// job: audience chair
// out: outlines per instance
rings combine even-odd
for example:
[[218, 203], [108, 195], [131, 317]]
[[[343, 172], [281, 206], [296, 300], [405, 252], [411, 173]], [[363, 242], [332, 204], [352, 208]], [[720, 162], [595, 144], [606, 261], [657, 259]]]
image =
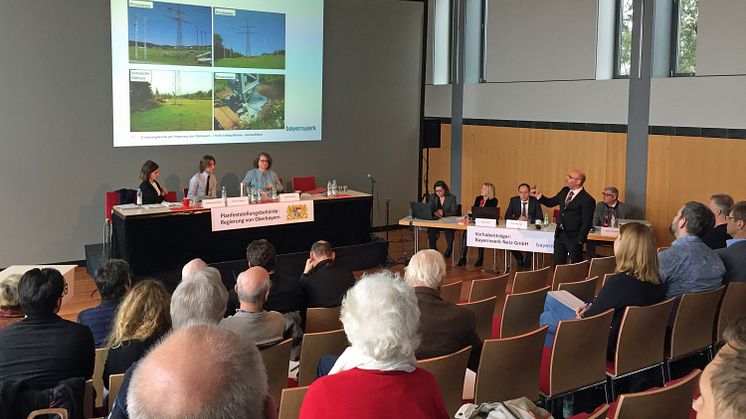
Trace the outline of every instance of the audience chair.
[[665, 373], [663, 365], [665, 341], [668, 322], [676, 299], [672, 298], [654, 305], [643, 307], [630, 306], [626, 308], [620, 324], [618, 340], [616, 345], [614, 362], [607, 363], [607, 372], [610, 382], [611, 399], [615, 400], [615, 391], [614, 384], [616, 380], [642, 371], [657, 367], [661, 367], [661, 384], [665, 384]]
[[593, 300], [597, 288], [598, 278], [597, 276], [589, 279], [576, 282], [566, 282], [559, 285], [558, 290], [566, 290], [579, 299], [588, 302]]
[[572, 264], [556, 265], [553, 276], [551, 286], [553, 291], [556, 291], [561, 283], [581, 281], [586, 278], [589, 270], [589, 261], [583, 261], [581, 262]]
[[[616, 267], [616, 261], [615, 256], [610, 256], [608, 257], [603, 257], [595, 258], [591, 259], [588, 273], [586, 278], [591, 278], [597, 276], [602, 279], [607, 274], [614, 274]], [[603, 283], [599, 282], [593, 296], [597, 296]]]
[[665, 247], [659, 247], [656, 249], [657, 253], [659, 253], [669, 248], [671, 246], [667, 246]]
[[474, 313], [476, 321], [476, 331], [482, 341], [483, 340], [488, 339], [492, 337], [492, 325], [494, 317], [494, 314], [497, 297], [491, 297], [480, 301], [458, 304], [459, 306], [464, 307], [470, 310]]
[[545, 286], [544, 288], [530, 292], [511, 294], [507, 296], [500, 320], [500, 337], [505, 338], [520, 335], [539, 328], [539, 319], [542, 314], [549, 286]]
[[478, 404], [486, 402], [509, 400], [525, 396], [534, 401], [539, 401], [539, 384], [543, 346], [548, 326], [543, 327], [528, 333], [514, 337], [498, 339], [488, 339], [484, 341], [478, 369], [475, 380], [474, 403]]
[[343, 327], [340, 318], [340, 312], [341, 308], [339, 307], [321, 308], [316, 307], [307, 309], [305, 325], [305, 333], [313, 333], [329, 331], [342, 329]]
[[717, 345], [723, 343], [722, 333], [727, 326], [733, 321], [745, 314], [746, 300], [746, 282], [732, 282], [727, 285], [718, 312], [714, 341]]
[[279, 408], [278, 419], [296, 419], [300, 416], [300, 411], [304, 398], [309, 386], [305, 386], [301, 387], [289, 388], [282, 389], [281, 398], [279, 402]]
[[120, 204], [120, 198], [118, 193], [114, 191], [107, 191], [105, 194], [105, 215], [103, 231], [103, 248], [104, 256], [108, 259], [110, 256], [110, 249], [113, 231], [112, 228], [112, 216], [113, 206]]
[[607, 417], [607, 413], [609, 410], [609, 405], [607, 404], [603, 404], [593, 412], [589, 415], [588, 415], [586, 419], [606, 419]]
[[468, 360], [471, 351], [471, 347], [466, 347], [458, 351], [447, 355], [420, 360], [418, 360], [418, 366], [434, 375], [436, 381], [440, 389], [445, 405], [446, 409], [452, 418], [460, 407], [462, 403], [463, 390]]
[[63, 408], [49, 408], [43, 409], [35, 410], [29, 413], [27, 419], [41, 418], [45, 419], [58, 417], [61, 419], [68, 419], [68, 411]]
[[92, 379], [85, 380], [83, 404], [83, 412], [84, 418], [92, 418], [95, 406], [95, 392]]
[[442, 299], [449, 302], [455, 304], [459, 303], [461, 295], [462, 281], [457, 282], [441, 286], [439, 292]]
[[680, 359], [702, 352], [707, 351], [708, 357], [712, 359], [712, 351], [713, 344], [712, 333], [715, 322], [715, 318], [720, 300], [724, 290], [723, 285], [715, 290], [698, 293], [685, 293], [680, 296], [679, 303], [675, 312], [665, 357], [667, 380], [671, 380], [671, 363]]
[[176, 191], [169, 191], [164, 197], [164, 201], [171, 202], [176, 202], [177, 200], [177, 195]]
[[92, 378], [94, 388], [96, 393], [95, 398], [95, 407], [98, 408], [103, 406], [104, 385], [103, 384], [103, 372], [106, 360], [108, 356], [108, 348], [97, 348], [95, 351], [95, 359], [94, 370]]
[[685, 377], [665, 387], [653, 389], [637, 393], [624, 394], [620, 396], [613, 419], [665, 418], [670, 419], [690, 419], [692, 412], [692, 405], [693, 395], [697, 388], [699, 376], [701, 372], [698, 368]]
[[499, 314], [501, 312], [504, 305], [507, 286], [512, 274], [508, 273], [503, 275], [492, 278], [482, 279], [476, 279], [471, 282], [469, 291], [468, 302], [472, 302], [486, 299], [492, 297], [496, 297], [495, 314]]
[[538, 270], [528, 271], [520, 271], [515, 273], [513, 284], [511, 291], [511, 293], [525, 293], [542, 289], [548, 285], [548, 280], [551, 267], [549, 266]]
[[605, 274], [600, 282], [600, 286], [598, 289], [599, 293], [600, 291], [600, 290], [606, 283], [610, 277], [614, 275], [615, 274]]
[[110, 375], [109, 380], [108, 408], [108, 412], [111, 412], [115, 402], [117, 396], [119, 392], [124, 379], [125, 373], [121, 373], [119, 374], [114, 374]]
[[312, 190], [316, 188], [315, 177], [313, 176], [308, 176], [304, 177], [293, 177], [292, 182], [293, 190], [296, 191], [306, 192]]
[[338, 330], [314, 333], [305, 333], [303, 336], [300, 354], [298, 380], [298, 386], [306, 386], [311, 384], [316, 378], [316, 373], [317, 365], [321, 356], [326, 355], [341, 355], [347, 347], [348, 343], [346, 335], [343, 329]]
[[292, 339], [287, 339], [279, 343], [269, 347], [260, 351], [266, 371], [268, 379], [268, 387], [269, 393], [275, 401], [279, 402], [283, 388], [287, 387], [288, 377], [288, 371], [290, 358], [290, 354], [292, 346]]
[[[556, 398], [589, 388], [601, 385], [607, 390], [606, 370], [606, 357], [610, 327], [613, 316], [613, 308], [600, 314], [583, 319], [560, 321], [555, 334], [554, 347], [545, 349], [550, 359], [545, 359], [542, 365], [540, 387], [541, 395], [549, 411], [553, 411], [551, 403]], [[609, 402], [608, 394], [605, 390], [606, 402]]]

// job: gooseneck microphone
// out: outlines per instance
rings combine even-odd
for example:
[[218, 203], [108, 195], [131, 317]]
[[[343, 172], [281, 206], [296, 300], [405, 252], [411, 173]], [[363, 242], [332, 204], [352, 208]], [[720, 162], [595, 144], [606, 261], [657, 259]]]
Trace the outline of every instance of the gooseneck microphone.
[[369, 172], [367, 175], [367, 176], [373, 183], [377, 183], [377, 182]]

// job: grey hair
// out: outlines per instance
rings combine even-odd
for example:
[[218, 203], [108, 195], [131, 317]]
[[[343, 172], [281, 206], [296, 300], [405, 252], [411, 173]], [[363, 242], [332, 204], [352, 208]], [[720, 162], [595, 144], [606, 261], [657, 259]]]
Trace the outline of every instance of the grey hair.
[[256, 303], [264, 301], [263, 297], [267, 291], [269, 291], [271, 284], [269, 278], [267, 278], [260, 283], [253, 292], [248, 292], [249, 290], [244, 290], [241, 284], [242, 281], [237, 281], [236, 285], [237, 285], [236, 289], [237, 295], [240, 301], [244, 301], [250, 303]]
[[719, 209], [724, 216], [730, 215], [731, 210], [734, 205], [734, 199], [730, 195], [726, 194], [713, 194], [710, 198], [715, 207]]
[[[161, 394], [171, 391], [203, 391], [198, 383], [186, 383], [169, 388], [163, 388], [167, 385], [152, 379], [153, 369], [136, 367], [133, 374], [127, 397], [127, 408], [129, 417], [140, 419], [198, 418], [203, 419], [242, 418], [265, 418], [265, 402], [268, 392], [266, 370], [257, 347], [246, 339], [231, 332], [212, 325], [193, 325], [173, 333], [167, 337], [147, 355], [139, 365], [157, 362], [151, 355], [157, 354], [160, 348], [175, 336], [181, 335], [178, 343], [185, 341], [191, 344], [180, 356], [205, 358], [210, 367], [201, 372], [210, 378], [210, 382], [218, 384], [220, 388], [208, 393], [197, 410], [178, 412], [167, 410], [165, 400], [155, 401]], [[174, 365], [159, 365], [178, 380], [187, 380], [189, 373], [174, 371]]]
[[341, 318], [349, 342], [363, 353], [379, 361], [412, 357], [420, 342], [418, 331], [420, 312], [413, 288], [405, 284], [399, 275], [388, 271], [381, 271], [376, 273], [363, 276], [347, 293], [342, 303]]
[[19, 297], [19, 283], [22, 275], [12, 274], [0, 279], [0, 308], [16, 307], [20, 306]]
[[172, 320], [173, 330], [191, 324], [216, 324], [222, 319], [226, 309], [228, 297], [228, 293], [221, 279], [219, 270], [209, 267], [198, 271], [192, 276], [178, 285], [171, 298], [170, 313]]
[[418, 251], [411, 259], [405, 270], [405, 278], [407, 283], [412, 287], [419, 286], [424, 286], [435, 289], [440, 287], [446, 274], [446, 263], [444, 258], [437, 250], [431, 249]]
[[619, 191], [617, 187], [613, 186], [606, 186], [604, 189], [604, 191], [608, 191], [616, 197], [620, 196], [619, 195]]
[[699, 202], [693, 201], [689, 201], [681, 208], [681, 218], [687, 219], [686, 232], [690, 235], [701, 237], [704, 233], [713, 227], [715, 222], [714, 215], [707, 206]]

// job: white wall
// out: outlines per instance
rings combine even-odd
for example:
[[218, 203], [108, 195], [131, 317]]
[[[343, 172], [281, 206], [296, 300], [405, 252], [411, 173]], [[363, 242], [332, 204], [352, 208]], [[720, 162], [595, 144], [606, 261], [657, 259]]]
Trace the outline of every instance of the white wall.
[[746, 74], [746, 0], [700, 0], [700, 7], [697, 31], [697, 65], [696, 72], [698, 76], [717, 75]]
[[651, 104], [650, 125], [720, 128], [746, 128], [746, 76], [724, 76], [722, 77], [703, 77], [663, 78], [653, 79], [651, 85]]

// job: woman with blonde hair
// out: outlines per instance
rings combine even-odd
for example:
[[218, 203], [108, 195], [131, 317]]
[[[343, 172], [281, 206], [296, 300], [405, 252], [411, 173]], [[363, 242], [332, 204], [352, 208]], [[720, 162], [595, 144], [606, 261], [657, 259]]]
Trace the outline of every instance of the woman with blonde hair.
[[614, 243], [614, 250], [616, 258], [616, 274], [608, 278], [594, 302], [585, 308], [578, 309], [577, 318], [594, 316], [613, 307], [614, 314], [609, 338], [608, 357], [613, 360], [620, 325], [626, 306], [649, 306], [665, 300], [666, 286], [661, 283], [655, 242], [652, 230], [648, 227], [639, 223], [629, 223], [623, 225]]
[[112, 327], [108, 342], [109, 350], [103, 373], [104, 384], [108, 389], [109, 375], [123, 373], [136, 362], [171, 328], [170, 307], [170, 297], [164, 286], [156, 280], [144, 280], [137, 283], [128, 293], [119, 306]]
[[[486, 182], [482, 184], [480, 191], [480, 195], [476, 196], [473, 207], [479, 207], [483, 208], [487, 207], [492, 208], [497, 208], [498, 204], [498, 200], [495, 196], [495, 187], [492, 183]], [[463, 239], [462, 241], [461, 256], [458, 262], [458, 266], [462, 266], [466, 264], [467, 253], [468, 249], [466, 245], [466, 231], [464, 231]], [[478, 256], [475, 262], [476, 267], [482, 266], [484, 255], [484, 248], [479, 247], [478, 250]], [[472, 215], [470, 211], [468, 215]]]

